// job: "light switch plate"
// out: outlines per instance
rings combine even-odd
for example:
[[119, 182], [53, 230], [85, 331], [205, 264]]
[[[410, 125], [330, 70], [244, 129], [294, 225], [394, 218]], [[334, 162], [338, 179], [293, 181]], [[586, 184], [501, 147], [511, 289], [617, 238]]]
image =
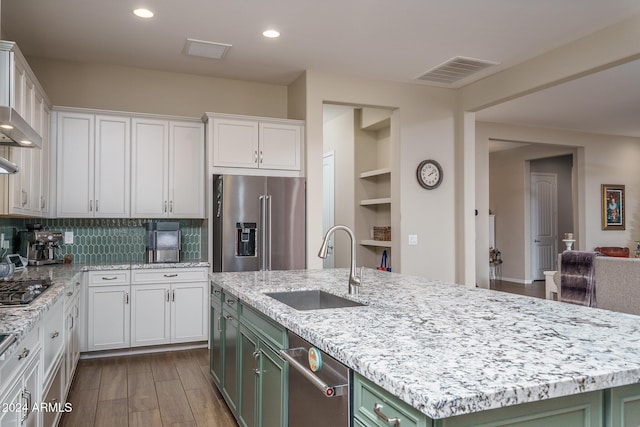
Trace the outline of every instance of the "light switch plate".
[[65, 231], [64, 236], [64, 243], [67, 244], [73, 244], [74, 242], [74, 235], [73, 231]]
[[412, 235], [408, 235], [408, 245], [417, 245], [418, 243], [418, 235], [414, 234], [410, 234]]

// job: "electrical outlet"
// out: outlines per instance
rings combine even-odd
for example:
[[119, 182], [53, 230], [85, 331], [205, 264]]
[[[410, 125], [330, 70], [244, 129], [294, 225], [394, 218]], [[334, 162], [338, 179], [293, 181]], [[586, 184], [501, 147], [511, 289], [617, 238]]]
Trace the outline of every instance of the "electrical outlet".
[[73, 244], [74, 242], [74, 235], [73, 231], [65, 231], [64, 236], [64, 244]]
[[418, 235], [414, 234], [410, 235], [408, 235], [408, 245], [417, 245], [418, 243]]

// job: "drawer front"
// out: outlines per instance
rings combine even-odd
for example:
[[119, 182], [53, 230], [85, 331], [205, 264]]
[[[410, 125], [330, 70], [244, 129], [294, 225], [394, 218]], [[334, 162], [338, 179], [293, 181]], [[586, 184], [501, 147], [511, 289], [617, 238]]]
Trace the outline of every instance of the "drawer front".
[[223, 295], [224, 295], [221, 287], [216, 284], [212, 282], [210, 282], [210, 286], [211, 302], [213, 303], [222, 304], [223, 299]]
[[64, 333], [64, 324], [63, 301], [59, 300], [51, 309], [47, 314], [43, 323], [43, 360], [44, 362], [43, 369], [45, 381], [49, 378], [54, 363], [61, 352], [63, 347], [65, 334]]
[[151, 283], [164, 283], [187, 282], [194, 282], [207, 281], [207, 268], [170, 268], [168, 269], [144, 269], [132, 270], [132, 283], [138, 284]]
[[262, 339], [267, 342], [276, 349], [282, 349], [287, 348], [287, 336], [286, 329], [282, 326], [271, 320], [247, 306], [241, 303], [240, 312], [240, 316], [241, 322], [254, 331]]
[[227, 307], [229, 310], [236, 311], [238, 310], [238, 298], [234, 296], [224, 292], [222, 294], [222, 298], [223, 306]]
[[89, 286], [101, 286], [124, 285], [128, 285], [130, 282], [130, 270], [110, 270], [108, 271], [95, 271], [89, 272]]
[[68, 305], [71, 300], [80, 292], [82, 285], [82, 273], [78, 273], [73, 279], [66, 284], [65, 289], [65, 304]]
[[423, 414], [382, 389], [376, 385], [354, 373], [354, 417], [364, 425], [371, 426], [389, 427], [394, 425], [393, 419], [399, 419], [401, 427], [422, 427], [431, 426], [431, 421]]
[[40, 328], [36, 327], [31, 331], [28, 334], [17, 346], [12, 349], [10, 355], [8, 351], [4, 353], [4, 360], [0, 362], [0, 395], [3, 394], [1, 389], [12, 384], [13, 380], [25, 369], [31, 360], [39, 355], [40, 347], [39, 338], [40, 340]]
[[61, 405], [65, 404], [63, 393], [64, 393], [62, 381], [63, 379], [64, 367], [61, 362], [57, 367], [54, 377], [44, 398], [44, 403], [48, 404], [52, 410], [43, 411], [43, 427], [55, 427], [59, 418], [62, 413], [57, 409], [62, 409]]

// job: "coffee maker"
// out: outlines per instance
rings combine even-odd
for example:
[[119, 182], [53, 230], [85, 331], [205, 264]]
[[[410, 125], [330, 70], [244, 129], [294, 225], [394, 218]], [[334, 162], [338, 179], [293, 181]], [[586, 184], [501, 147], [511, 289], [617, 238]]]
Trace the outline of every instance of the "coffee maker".
[[149, 222], [145, 224], [147, 229], [146, 236], [146, 261], [150, 263], [173, 262], [179, 262], [181, 246], [181, 235], [179, 222]]
[[62, 240], [62, 231], [44, 231], [40, 224], [27, 224], [27, 231], [22, 231], [19, 233], [20, 239], [20, 254], [28, 259], [28, 265], [46, 265], [63, 263], [63, 259], [56, 256], [55, 249], [59, 248]]

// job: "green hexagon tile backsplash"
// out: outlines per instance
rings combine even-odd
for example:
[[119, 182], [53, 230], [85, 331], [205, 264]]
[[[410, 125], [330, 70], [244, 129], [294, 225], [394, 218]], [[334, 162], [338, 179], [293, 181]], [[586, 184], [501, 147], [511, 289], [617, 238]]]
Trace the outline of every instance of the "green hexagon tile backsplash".
[[[74, 244], [61, 245], [56, 255], [62, 258], [65, 254], [70, 253], [76, 263], [114, 263], [145, 262], [145, 236], [146, 230], [143, 224], [151, 220], [145, 219], [32, 219], [0, 218], [0, 233], [4, 233], [5, 239], [10, 241], [12, 247], [5, 253], [16, 253], [19, 249], [18, 231], [26, 230], [26, 224], [35, 223], [41, 223], [44, 230], [69, 231], [74, 232]], [[181, 260], [197, 260], [201, 258], [204, 228], [202, 220], [173, 220], [179, 222], [182, 236]]]

